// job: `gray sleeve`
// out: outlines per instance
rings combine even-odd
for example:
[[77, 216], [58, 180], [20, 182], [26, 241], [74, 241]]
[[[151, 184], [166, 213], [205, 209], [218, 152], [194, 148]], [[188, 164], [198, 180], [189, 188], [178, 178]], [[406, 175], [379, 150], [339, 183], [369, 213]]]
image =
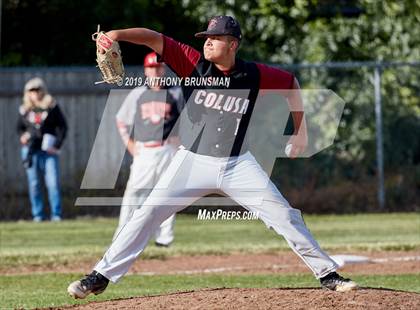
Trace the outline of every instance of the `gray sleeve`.
[[116, 116], [117, 121], [120, 122], [124, 123], [128, 125], [133, 125], [134, 123], [134, 119], [136, 112], [138, 99], [139, 99], [146, 89], [145, 87], [141, 87], [133, 89], [129, 94], [128, 94], [123, 103], [121, 107], [117, 113]]

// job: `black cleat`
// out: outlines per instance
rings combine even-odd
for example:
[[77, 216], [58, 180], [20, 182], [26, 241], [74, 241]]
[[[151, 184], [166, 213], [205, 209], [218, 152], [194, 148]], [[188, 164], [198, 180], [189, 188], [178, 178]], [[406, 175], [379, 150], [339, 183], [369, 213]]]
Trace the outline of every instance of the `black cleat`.
[[106, 288], [109, 282], [109, 280], [105, 277], [99, 273], [94, 271], [82, 279], [74, 282], [69, 285], [67, 290], [70, 295], [76, 299], [83, 299], [87, 297], [90, 293], [97, 295], [103, 292]]
[[357, 283], [356, 283], [350, 279], [346, 279], [342, 277], [337, 273], [335, 272], [331, 272], [326, 276], [320, 279], [321, 286], [324, 288], [335, 291], [341, 292], [345, 292], [358, 289], [358, 287]]

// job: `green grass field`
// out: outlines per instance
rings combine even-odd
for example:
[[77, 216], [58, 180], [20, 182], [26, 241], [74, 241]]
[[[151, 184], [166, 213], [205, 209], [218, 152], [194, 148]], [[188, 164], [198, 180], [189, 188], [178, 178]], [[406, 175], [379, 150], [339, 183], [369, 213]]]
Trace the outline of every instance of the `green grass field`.
[[[13, 268], [22, 264], [52, 266], [63, 264], [77, 264], [77, 261], [100, 258], [110, 241], [117, 223], [115, 219], [84, 219], [64, 221], [60, 223], [36, 223], [28, 222], [0, 223], [0, 268]], [[407, 250], [420, 249], [420, 215], [413, 213], [373, 214], [335, 216], [305, 216], [305, 221], [324, 249], [331, 250]], [[287, 244], [272, 231], [268, 230], [260, 221], [198, 221], [195, 216], [182, 215], [177, 217], [175, 245], [168, 249], [148, 247], [141, 258], [161, 258], [178, 255], [223, 254], [242, 252], [250, 253], [288, 250]], [[110, 299], [212, 287], [315, 287], [319, 284], [309, 275], [230, 275], [214, 274], [216, 275], [172, 276], [127, 276], [117, 285], [111, 285], [106, 294], [90, 298], [89, 301]], [[72, 300], [66, 294], [66, 288], [69, 282], [80, 277], [80, 274], [52, 273], [26, 275], [0, 276], [0, 309], [21, 307], [29, 308], [80, 303]], [[381, 287], [420, 292], [420, 275], [379, 275], [353, 276], [364, 286]]]

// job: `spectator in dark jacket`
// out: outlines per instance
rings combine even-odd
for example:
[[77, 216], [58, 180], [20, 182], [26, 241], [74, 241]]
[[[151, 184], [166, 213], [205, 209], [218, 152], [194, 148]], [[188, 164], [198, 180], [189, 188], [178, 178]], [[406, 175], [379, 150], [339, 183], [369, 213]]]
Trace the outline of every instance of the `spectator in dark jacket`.
[[48, 92], [44, 81], [38, 77], [32, 79], [27, 82], [24, 88], [23, 102], [19, 109], [19, 117], [17, 127], [22, 147], [21, 152], [22, 158], [27, 174], [33, 221], [39, 222], [45, 219], [41, 184], [44, 179], [48, 192], [48, 198], [51, 210], [51, 221], [60, 221], [62, 217], [60, 185], [59, 178], [59, 152], [66, 135], [67, 127], [65, 119], [59, 107], [54, 99]]

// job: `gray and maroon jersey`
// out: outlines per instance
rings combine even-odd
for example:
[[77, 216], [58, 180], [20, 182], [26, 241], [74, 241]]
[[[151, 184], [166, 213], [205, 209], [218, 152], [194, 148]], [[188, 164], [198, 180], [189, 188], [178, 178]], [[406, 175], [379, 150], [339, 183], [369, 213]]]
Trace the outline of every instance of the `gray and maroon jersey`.
[[[183, 92], [187, 103], [187, 113], [183, 114], [188, 116], [188, 120], [182, 119], [179, 133], [182, 145], [191, 151], [199, 154], [219, 157], [236, 156], [247, 151], [246, 132], [257, 97], [260, 89], [293, 89], [294, 76], [289, 72], [265, 65], [252, 62], [247, 62], [237, 58], [235, 62], [235, 66], [230, 72], [222, 72], [213, 63], [206, 60], [202, 53], [187, 45], [176, 41], [171, 38], [164, 36], [164, 45], [161, 58], [179, 77], [190, 78], [221, 78], [228, 77], [230, 81], [229, 85], [219, 86], [191, 86], [183, 85]], [[182, 121], [188, 125], [182, 127]]]
[[163, 141], [167, 139], [173, 128], [177, 120], [182, 104], [181, 88], [176, 88], [153, 90], [144, 86], [132, 90], [126, 98], [116, 116], [119, 129], [122, 136], [126, 135], [128, 131], [127, 126], [134, 126], [134, 140], [142, 142], [155, 141]]

